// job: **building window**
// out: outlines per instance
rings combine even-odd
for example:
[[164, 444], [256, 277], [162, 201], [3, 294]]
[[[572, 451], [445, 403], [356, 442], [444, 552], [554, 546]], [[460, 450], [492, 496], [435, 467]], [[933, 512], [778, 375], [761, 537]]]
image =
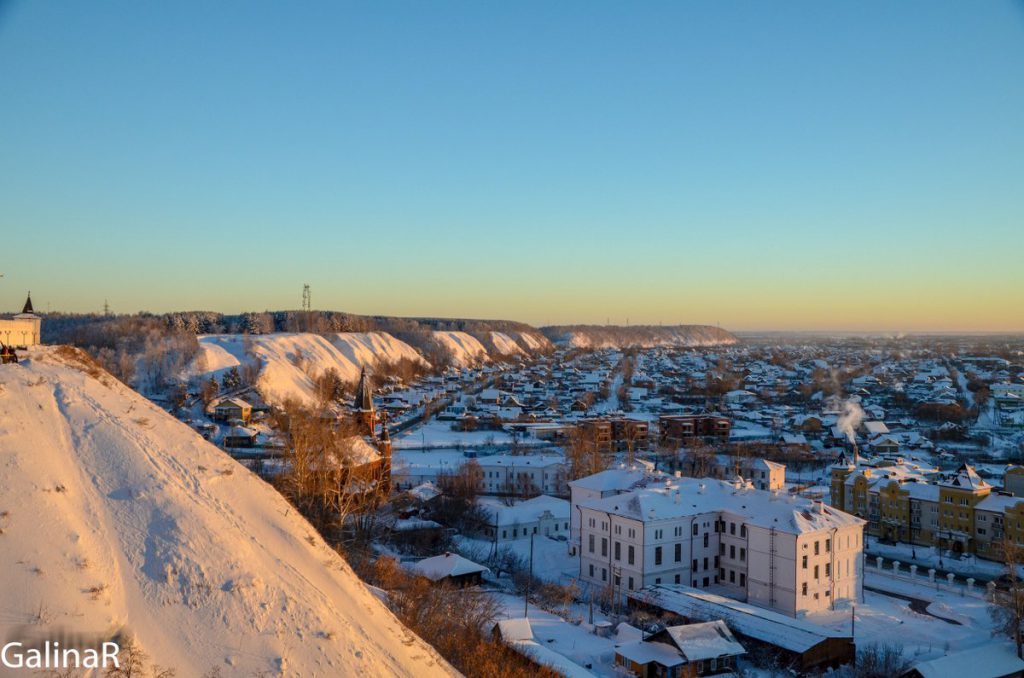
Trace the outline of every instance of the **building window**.
[[802, 556], [802, 569], [807, 569], [808, 567], [808, 557], [809, 556], [806, 555]]
[[747, 530], [745, 525], [741, 525], [740, 528], [740, 535], [743, 539], [747, 536]]
[[602, 581], [607, 581], [607, 572], [606, 568], [602, 568], [601, 573], [602, 571], [602, 578], [601, 576]]
[[681, 562], [681, 543], [677, 543], [674, 547], [674, 562]]
[[[633, 565], [635, 558], [634, 550], [634, 546], [630, 545], [628, 547], [628, 564]], [[660, 551], [660, 546], [659, 549]]]
[[614, 544], [614, 559], [618, 561], [621, 559], [621, 543], [617, 541]]
[[709, 546], [709, 533], [704, 533], [703, 538], [703, 545], [705, 548]]
[[628, 580], [628, 589], [633, 591], [634, 587], [634, 581], [633, 577], [629, 577]]
[[729, 570], [729, 579], [730, 583], [735, 583], [735, 574], [736, 574], [735, 570]]
[[694, 523], [692, 526], [692, 532], [693, 536], [697, 536], [698, 534], [699, 528], [698, 524]]
[[815, 579], [819, 579], [819, 566], [815, 565], [813, 569], [813, 575]]
[[807, 583], [803, 583], [801, 588], [803, 596], [807, 596], [808, 590], [808, 585]]
[[729, 550], [730, 551], [729, 555], [730, 559], [735, 559], [736, 555], [736, 552], [735, 545], [730, 545]]
[[820, 552], [820, 544], [817, 540], [814, 543], [814, 554], [819, 556]]
[[589, 552], [594, 554], [595, 550], [595, 535], [591, 534], [588, 537]]
[[831, 540], [832, 539], [828, 538], [825, 541], [825, 552], [827, 553], [831, 552]]
[[594, 576], [594, 566], [595, 565], [591, 564], [589, 566], [589, 575], [592, 579]]
[[735, 536], [736, 532], [736, 526], [735, 522], [730, 522], [730, 534]]
[[825, 566], [825, 576], [830, 578], [831, 574], [831, 563], [826, 563]]
[[655, 565], [662, 565], [662, 547], [658, 545], [655, 549]]
[[608, 543], [607, 538], [602, 537], [601, 546], [601, 556], [608, 556]]
[[692, 560], [692, 565], [691, 570], [693, 571], [697, 571], [698, 567], [698, 562], [696, 559]]
[[740, 574], [740, 578], [739, 583], [741, 587], [745, 587], [746, 585], [746, 577], [745, 573], [741, 572]]
[[681, 583], [680, 576], [679, 574], [676, 574], [674, 578], [674, 582], [675, 584], [679, 584]]

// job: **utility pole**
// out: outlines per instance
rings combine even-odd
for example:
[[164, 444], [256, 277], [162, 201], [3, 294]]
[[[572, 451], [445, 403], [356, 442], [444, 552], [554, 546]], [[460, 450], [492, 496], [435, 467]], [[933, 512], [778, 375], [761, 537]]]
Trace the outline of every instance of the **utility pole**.
[[535, 533], [530, 535], [530, 550], [529, 573], [527, 581], [526, 592], [524, 603], [524, 618], [528, 618], [528, 613], [529, 597], [531, 589], [532, 577], [534, 542]]

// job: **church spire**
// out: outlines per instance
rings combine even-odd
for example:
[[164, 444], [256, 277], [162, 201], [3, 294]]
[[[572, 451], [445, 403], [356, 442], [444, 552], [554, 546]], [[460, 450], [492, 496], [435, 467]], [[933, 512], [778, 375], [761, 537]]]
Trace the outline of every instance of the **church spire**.
[[354, 409], [361, 411], [373, 411], [372, 390], [366, 372], [365, 364], [361, 370], [359, 381], [356, 390], [354, 405]]
[[27, 298], [22, 311], [22, 314], [34, 314], [34, 311], [31, 299], [31, 294], [29, 290]]

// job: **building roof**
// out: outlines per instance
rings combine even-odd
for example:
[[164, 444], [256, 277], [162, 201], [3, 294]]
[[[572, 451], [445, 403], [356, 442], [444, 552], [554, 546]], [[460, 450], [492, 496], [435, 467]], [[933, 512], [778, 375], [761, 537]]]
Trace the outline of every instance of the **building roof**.
[[541, 495], [519, 502], [511, 506], [504, 505], [500, 499], [489, 497], [482, 497], [477, 500], [478, 505], [487, 513], [495, 526], [512, 525], [535, 522], [546, 513], [550, 513], [553, 518], [557, 519], [568, 520], [570, 513], [570, 505], [568, 501], [546, 495]]
[[568, 485], [573, 488], [585, 489], [602, 492], [613, 491], [624, 491], [632, 488], [644, 480], [647, 475], [645, 470], [618, 468], [616, 469], [608, 469], [586, 477], [571, 481]]
[[29, 292], [26, 299], [25, 303], [23, 307], [22, 314], [34, 314], [34, 310], [32, 304], [30, 292]]
[[666, 643], [641, 641], [625, 643], [616, 647], [616, 653], [637, 664], [644, 665], [653, 662], [669, 667], [681, 665], [686, 661], [676, 648]]
[[965, 463], [961, 465], [954, 475], [940, 484], [951, 487], [970, 490], [977, 490], [990, 488], [991, 486], [979, 476], [973, 467]]
[[979, 647], [954, 653], [935, 659], [917, 663], [911, 668], [925, 678], [961, 678], [966, 675], [975, 678], [1000, 678], [1024, 671], [1024, 661], [1017, 657], [1014, 646], [1008, 643], [997, 642], [983, 645]]
[[357, 386], [353, 405], [354, 409], [361, 411], [373, 411], [372, 390], [366, 372], [365, 365], [361, 368], [360, 377]]
[[804, 620], [794, 618], [757, 606], [682, 585], [653, 585], [637, 591], [631, 591], [627, 595], [635, 600], [656, 605], [664, 609], [691, 619], [722, 619], [734, 632], [795, 652], [803, 653], [829, 638], [851, 638]]
[[864, 524], [864, 520], [818, 502], [794, 495], [758, 490], [737, 482], [731, 483], [708, 478], [701, 479], [685, 478], [667, 478], [663, 484], [579, 503], [582, 508], [596, 510], [644, 522], [685, 517], [716, 512], [727, 512], [741, 517], [747, 524], [794, 534], [800, 534], [841, 527]]
[[745, 653], [745, 649], [734, 637], [726, 624], [721, 620], [673, 626], [664, 629], [689, 662], [693, 662], [725, 656], [740, 655]]
[[449, 553], [444, 554], [424, 559], [412, 564], [411, 568], [419, 574], [433, 581], [437, 581], [449, 577], [456, 577], [476, 573], [489, 572], [488, 568], [455, 554]]

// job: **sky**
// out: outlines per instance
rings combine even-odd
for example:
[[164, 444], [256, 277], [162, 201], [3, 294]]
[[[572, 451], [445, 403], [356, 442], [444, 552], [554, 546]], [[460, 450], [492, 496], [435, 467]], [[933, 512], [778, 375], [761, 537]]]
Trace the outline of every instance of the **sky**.
[[1024, 323], [1024, 2], [909, 1], [897, 2], [389, 2], [15, 2], [0, 0], [0, 308], [19, 310], [27, 289], [40, 310], [134, 312], [204, 309], [227, 312], [299, 308], [304, 283], [309, 283], [315, 308], [384, 315], [515, 319], [538, 325], [572, 323], [708, 323], [735, 330], [1023, 331]]

